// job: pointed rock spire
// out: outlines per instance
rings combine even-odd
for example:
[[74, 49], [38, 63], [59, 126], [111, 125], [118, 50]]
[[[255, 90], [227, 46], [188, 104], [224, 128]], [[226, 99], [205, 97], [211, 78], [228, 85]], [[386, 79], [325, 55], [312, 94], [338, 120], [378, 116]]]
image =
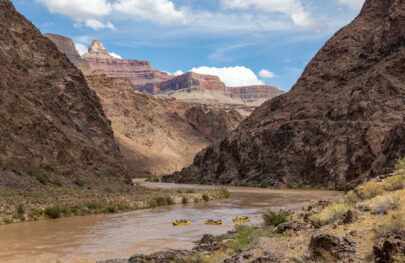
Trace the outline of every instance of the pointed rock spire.
[[92, 44], [89, 46], [88, 51], [90, 53], [110, 56], [108, 52], [103, 45], [99, 40], [93, 40]]

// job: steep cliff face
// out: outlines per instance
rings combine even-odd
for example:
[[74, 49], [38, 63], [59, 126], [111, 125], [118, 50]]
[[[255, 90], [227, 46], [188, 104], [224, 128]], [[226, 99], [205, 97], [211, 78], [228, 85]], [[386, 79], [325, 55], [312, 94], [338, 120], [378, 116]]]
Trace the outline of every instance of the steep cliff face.
[[[383, 145], [384, 139], [390, 131], [395, 134], [399, 129], [393, 128], [402, 122], [405, 110], [405, 2], [401, 0], [367, 0], [359, 16], [350, 24], [339, 31], [329, 40], [308, 65], [304, 72], [290, 92], [275, 98], [263, 104], [229, 136], [224, 140], [207, 148], [197, 155], [192, 166], [168, 179], [180, 182], [195, 182], [199, 181], [223, 183], [239, 182], [243, 184], [256, 183], [265, 186], [281, 187], [303, 183], [308, 184], [322, 184], [333, 188], [337, 183], [345, 182], [349, 185], [355, 185], [368, 176], [374, 162], [382, 152], [382, 148], [389, 149], [390, 139]], [[389, 160], [397, 157], [384, 153]], [[390, 141], [396, 141], [400, 136], [394, 135]]]
[[[127, 174], [122, 163], [119, 149], [113, 138], [113, 132], [103, 110], [99, 100], [95, 93], [89, 89], [80, 71], [69, 62], [65, 55], [61, 54], [53, 43], [47, 38], [41, 35], [38, 29], [15, 10], [10, 0], [0, 0], [0, 152], [0, 162], [2, 167], [15, 168], [23, 172], [29, 169], [31, 176], [36, 171], [46, 170], [59, 175], [63, 175], [67, 178], [85, 176], [89, 183], [95, 181], [96, 175], [110, 174], [116, 177], [117, 181], [126, 179]], [[30, 180], [21, 175], [18, 180], [22, 182]], [[8, 181], [2, 178], [2, 182]]]
[[[167, 174], [181, 169], [191, 164], [196, 153], [213, 141], [224, 138], [233, 129], [239, 124], [238, 115], [229, 114], [221, 109], [216, 114], [203, 112], [200, 107], [192, 107], [185, 103], [169, 97], [160, 96], [156, 97], [149, 94], [137, 93], [133, 92], [131, 81], [124, 78], [113, 78], [90, 70], [82, 69], [90, 88], [96, 91], [99, 97], [108, 117], [111, 121], [116, 139], [119, 144], [127, 166], [132, 174], [152, 174], [156, 175]], [[199, 112], [198, 118], [190, 112]], [[203, 132], [202, 127], [209, 129]]]
[[111, 77], [123, 77], [131, 80], [134, 85], [143, 85], [149, 83], [161, 82], [173, 78], [166, 73], [161, 72], [151, 67], [148, 61], [119, 59], [111, 56], [100, 41], [94, 40], [92, 44], [89, 47], [89, 52], [82, 56], [83, 59], [88, 62], [90, 68], [99, 72], [104, 73]]
[[44, 34], [44, 35], [52, 41], [62, 53], [66, 55], [71, 62], [78, 67], [88, 67], [88, 63], [80, 57], [79, 53], [76, 49], [72, 39], [59, 35], [55, 34], [48, 33]]
[[226, 94], [231, 97], [240, 100], [248, 106], [259, 106], [268, 100], [276, 97], [283, 94], [284, 92], [273, 86], [263, 85], [258, 85], [254, 86], [234, 87], [227, 87]]

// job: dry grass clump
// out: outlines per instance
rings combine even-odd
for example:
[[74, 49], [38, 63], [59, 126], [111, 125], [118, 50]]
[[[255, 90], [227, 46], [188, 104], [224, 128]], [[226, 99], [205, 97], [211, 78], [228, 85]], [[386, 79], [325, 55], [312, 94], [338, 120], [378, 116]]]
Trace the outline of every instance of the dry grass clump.
[[390, 216], [388, 220], [383, 220], [384, 223], [377, 229], [373, 230], [377, 233], [376, 234], [375, 238], [378, 238], [382, 236], [387, 233], [390, 233], [399, 234], [403, 231], [405, 231], [405, 213], [400, 213], [402, 214], [395, 214]]
[[379, 184], [375, 182], [368, 182], [364, 184], [358, 191], [359, 196], [363, 199], [370, 199], [375, 197], [384, 193], [384, 189], [383, 185]]
[[375, 197], [367, 202], [369, 207], [370, 207], [372, 213], [377, 214], [385, 214], [390, 210], [395, 210], [399, 209], [400, 201], [400, 195], [396, 193], [389, 193], [391, 194], [387, 194]]
[[389, 177], [384, 180], [384, 189], [387, 191], [393, 191], [403, 189], [405, 186], [405, 175], [401, 174], [400, 174], [393, 176]]
[[335, 203], [337, 204], [332, 204], [325, 208], [319, 213], [312, 216], [311, 217], [312, 222], [317, 226], [321, 226], [332, 223], [343, 217], [342, 216], [349, 210], [349, 205], [342, 203]]

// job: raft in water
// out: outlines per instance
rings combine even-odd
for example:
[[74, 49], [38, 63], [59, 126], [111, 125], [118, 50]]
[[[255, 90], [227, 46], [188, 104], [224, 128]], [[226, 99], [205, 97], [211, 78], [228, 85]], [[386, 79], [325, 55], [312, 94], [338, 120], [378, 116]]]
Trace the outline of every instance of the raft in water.
[[190, 225], [191, 222], [190, 221], [186, 221], [182, 222], [184, 221], [178, 222], [179, 221], [175, 221], [171, 223], [175, 226], [179, 226]]
[[233, 223], [234, 222], [241, 223], [246, 223], [250, 222], [250, 218], [232, 218]]
[[207, 220], [206, 222], [205, 220], [205, 224], [208, 225], [221, 225], [222, 224], [222, 220], [212, 221]]

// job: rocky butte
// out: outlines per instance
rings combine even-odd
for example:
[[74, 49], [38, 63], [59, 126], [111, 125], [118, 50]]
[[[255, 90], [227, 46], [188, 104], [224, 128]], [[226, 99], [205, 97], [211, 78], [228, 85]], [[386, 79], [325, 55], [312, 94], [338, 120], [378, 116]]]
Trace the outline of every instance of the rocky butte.
[[151, 67], [149, 61], [120, 59], [111, 56], [100, 41], [94, 40], [92, 44], [89, 46], [88, 53], [84, 54], [82, 57], [89, 65], [91, 69], [104, 73], [111, 77], [124, 77], [131, 80], [134, 85], [143, 85], [149, 83], [161, 82], [173, 78], [166, 73], [161, 72]]
[[405, 81], [405, 2], [401, 0], [367, 0], [357, 18], [351, 23], [337, 32], [320, 50], [308, 65], [302, 75], [289, 92], [264, 103], [233, 132], [225, 139], [205, 149], [197, 155], [191, 166], [166, 179], [178, 182], [197, 182], [254, 184], [275, 187], [296, 186], [300, 184], [320, 184], [333, 188], [339, 184], [354, 186], [382, 170], [389, 173], [395, 160], [404, 150], [402, 146], [404, 141]]
[[[48, 38], [44, 37], [34, 25], [17, 12], [9, 0], [0, 0], [0, 111], [0, 174], [0, 186], [10, 187], [12, 191], [20, 188], [32, 190], [49, 180], [49, 176], [39, 175], [46, 171], [48, 175], [60, 176], [61, 181], [68, 181], [74, 178], [87, 178], [89, 185], [102, 178], [95, 176], [109, 174], [121, 182], [127, 179], [127, 173], [122, 162], [122, 157], [118, 146], [115, 142], [112, 129], [95, 92], [89, 89], [82, 74], [57, 48]], [[38, 175], [37, 181], [33, 175]]]

